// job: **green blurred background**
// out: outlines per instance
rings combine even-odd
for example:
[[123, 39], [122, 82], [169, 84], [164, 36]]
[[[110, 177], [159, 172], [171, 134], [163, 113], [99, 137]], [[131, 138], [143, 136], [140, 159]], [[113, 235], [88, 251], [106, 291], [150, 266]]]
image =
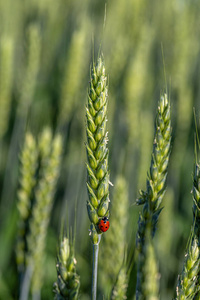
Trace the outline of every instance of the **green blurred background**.
[[[103, 53], [109, 81], [109, 96], [108, 121], [110, 178], [114, 186], [117, 175], [123, 175], [127, 182], [129, 195], [129, 208], [127, 234], [127, 241], [130, 254], [134, 250], [139, 208], [135, 204], [139, 189], [145, 189], [147, 171], [150, 164], [157, 102], [161, 93], [167, 90], [171, 103], [173, 132], [172, 151], [168, 177], [168, 185], [158, 226], [156, 238], [156, 247], [161, 275], [161, 299], [173, 298], [177, 277], [181, 270], [185, 249], [192, 222], [192, 198], [191, 194], [194, 153], [194, 137], [195, 131], [193, 106], [198, 123], [200, 111], [200, 90], [199, 86], [200, 74], [200, 2], [196, 0], [123, 0], [84, 0], [14, 0], [0, 1], [0, 235], [0, 299], [17, 299], [19, 294], [17, 268], [15, 258], [15, 248], [18, 217], [16, 204], [19, 172], [19, 155], [26, 130], [30, 130], [36, 137], [45, 126], [50, 126], [54, 132], [60, 132], [64, 139], [62, 166], [53, 208], [47, 239], [45, 273], [41, 299], [53, 299], [52, 285], [56, 278], [55, 260], [60, 231], [61, 219], [66, 219], [68, 224], [73, 226], [76, 206], [76, 246], [77, 270], [81, 277], [81, 299], [89, 299], [91, 275], [91, 245], [88, 235], [89, 222], [85, 205], [87, 197], [86, 189], [85, 116], [85, 108], [91, 63], [98, 55], [100, 48]], [[135, 287], [135, 267], [133, 267], [129, 282], [128, 299], [133, 299]], [[114, 187], [111, 187], [111, 203]]]

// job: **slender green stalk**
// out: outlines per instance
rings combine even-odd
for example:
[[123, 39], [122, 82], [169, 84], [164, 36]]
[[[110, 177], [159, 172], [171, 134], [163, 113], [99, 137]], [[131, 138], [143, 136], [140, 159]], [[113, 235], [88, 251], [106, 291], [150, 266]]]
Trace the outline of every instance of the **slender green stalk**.
[[99, 240], [97, 244], [93, 244], [93, 264], [92, 281], [92, 300], [96, 300], [97, 283], [98, 266], [98, 258], [99, 248], [99, 244], [101, 239], [101, 235], [98, 236]]
[[168, 164], [169, 160], [171, 141], [171, 128], [170, 109], [170, 105], [166, 94], [163, 96], [161, 96], [158, 106], [158, 111], [156, 119], [154, 140], [152, 158], [150, 167], [150, 171], [148, 175], [147, 182], [147, 191], [140, 191], [140, 197], [137, 201], [138, 205], [144, 204], [143, 210], [139, 217], [138, 226], [137, 238], [136, 243], [139, 256], [138, 259], [136, 298], [137, 300], [142, 299], [148, 299], [144, 288], [145, 272], [146, 253], [145, 251], [146, 247], [147, 231], [149, 227], [150, 229], [151, 237], [153, 237], [155, 233], [159, 215], [160, 215], [162, 209], [160, 207], [165, 191]]
[[102, 233], [99, 228], [99, 223], [104, 217], [109, 216], [109, 182], [108, 159], [108, 155], [107, 142], [108, 140], [106, 128], [107, 116], [107, 78], [105, 74], [105, 69], [102, 57], [99, 57], [96, 67], [94, 64], [91, 73], [91, 78], [88, 96], [88, 101], [86, 109], [86, 114], [87, 122], [86, 126], [87, 140], [86, 148], [88, 161], [86, 165], [87, 167], [87, 187], [89, 198], [87, 205], [88, 215], [91, 223], [90, 230], [90, 234], [93, 245], [93, 269], [92, 292], [92, 299], [96, 299], [97, 282], [98, 253], [100, 238]]
[[92, 281], [92, 299], [95, 300], [96, 300], [97, 283], [97, 279], [98, 263], [98, 256], [99, 248], [99, 244], [93, 244], [93, 264]]
[[23, 279], [22, 285], [21, 287], [19, 300], [27, 300], [28, 298], [30, 287], [31, 280], [33, 271], [33, 269], [31, 265], [30, 265], [28, 266], [27, 266]]
[[146, 233], [145, 240], [145, 246], [144, 254], [145, 252], [144, 258], [145, 256], [143, 263], [144, 276], [144, 280], [142, 281], [142, 285], [143, 293], [146, 297], [143, 299], [150, 300], [159, 300], [159, 279], [160, 275], [159, 275], [154, 246], [153, 247], [153, 242], [151, 237], [150, 228], [148, 228]]

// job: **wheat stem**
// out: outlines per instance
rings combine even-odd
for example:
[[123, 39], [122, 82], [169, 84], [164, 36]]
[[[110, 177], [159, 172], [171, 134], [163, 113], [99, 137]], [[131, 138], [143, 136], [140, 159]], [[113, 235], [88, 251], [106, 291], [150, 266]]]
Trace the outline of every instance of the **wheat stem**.
[[28, 266], [27, 266], [23, 279], [22, 287], [21, 288], [19, 300], [27, 300], [28, 298], [30, 286], [33, 270], [32, 266], [30, 265]]
[[98, 261], [99, 245], [101, 239], [101, 235], [98, 235], [98, 242], [97, 244], [93, 244], [93, 265], [92, 282], [92, 300], [96, 300], [97, 290], [97, 281]]

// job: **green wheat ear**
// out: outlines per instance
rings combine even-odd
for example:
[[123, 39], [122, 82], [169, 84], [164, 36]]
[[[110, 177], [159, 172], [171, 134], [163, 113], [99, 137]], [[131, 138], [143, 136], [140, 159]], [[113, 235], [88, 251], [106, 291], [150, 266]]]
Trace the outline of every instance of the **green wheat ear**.
[[88, 215], [91, 223], [90, 230], [90, 234], [93, 245], [93, 262], [92, 285], [92, 300], [96, 300], [97, 286], [98, 253], [99, 249], [99, 245], [101, 238], [101, 232], [98, 227], [99, 221], [104, 217], [109, 215], [109, 182], [108, 159], [108, 151], [107, 144], [108, 140], [106, 128], [107, 116], [108, 93], [107, 80], [104, 64], [102, 57], [100, 56], [95, 67], [94, 63], [91, 72], [91, 77], [86, 110], [86, 118], [87, 122], [86, 127], [87, 141], [86, 145], [87, 157], [87, 187], [89, 199], [87, 202]]
[[118, 275], [117, 278], [116, 282], [113, 288], [111, 296], [111, 300], [123, 300], [127, 299], [126, 294], [128, 286], [128, 279], [127, 268], [124, 264], [120, 270]]
[[32, 191], [36, 183], [35, 176], [36, 171], [38, 163], [38, 152], [36, 142], [34, 138], [31, 133], [27, 133], [25, 137], [24, 145], [20, 157], [21, 164], [20, 173], [21, 173], [20, 178], [20, 188], [18, 191], [18, 203], [17, 205], [19, 213], [19, 218], [18, 235], [16, 249], [16, 256], [18, 268], [20, 273], [24, 273], [25, 263], [25, 255], [26, 249], [25, 251], [27, 241], [26, 240], [26, 235], [28, 227], [28, 222], [31, 212], [31, 203]]
[[189, 299], [200, 299], [199, 291], [199, 287], [200, 259], [199, 261], [200, 255], [200, 245], [199, 247], [200, 239], [200, 168], [198, 163], [195, 163], [194, 173], [193, 180], [193, 187], [192, 191], [193, 195], [193, 225], [191, 231], [191, 239], [186, 254], [182, 272], [179, 277], [177, 286], [176, 291], [176, 300]]
[[76, 260], [74, 256], [74, 247], [68, 238], [64, 237], [60, 243], [59, 252], [57, 258], [57, 262], [56, 266], [57, 272], [57, 280], [54, 284], [55, 300], [74, 300], [78, 299], [78, 295], [80, 286], [80, 279], [76, 272]]
[[47, 127], [42, 133], [40, 137], [38, 148], [39, 148], [40, 160], [39, 181], [37, 186], [35, 189], [35, 202], [33, 208], [32, 217], [30, 221], [30, 233], [28, 237], [28, 248], [29, 254], [27, 258], [27, 264], [33, 268], [32, 285], [32, 290], [35, 294], [39, 293], [42, 283], [42, 267], [47, 233], [51, 212], [56, 185], [59, 174], [62, 149], [62, 138], [58, 133], [53, 139], [51, 130]]
[[198, 239], [192, 236], [192, 240], [189, 246], [189, 248], [185, 257], [185, 260], [182, 272], [180, 276], [179, 277], [178, 284], [176, 290], [176, 299], [179, 300], [189, 299], [193, 299], [197, 288], [196, 283], [197, 285], [199, 268], [200, 263], [199, 258], [199, 252]]
[[103, 217], [109, 215], [109, 182], [108, 159], [108, 153], [107, 144], [108, 140], [106, 128], [107, 116], [107, 106], [108, 100], [107, 95], [108, 91], [107, 84], [107, 78], [105, 74], [105, 69], [102, 57], [99, 57], [96, 67], [93, 65], [87, 103], [86, 112], [86, 116], [87, 122], [86, 126], [87, 140], [86, 146], [87, 154], [87, 187], [89, 198], [87, 203], [88, 215], [91, 222], [91, 237], [93, 244], [98, 244], [98, 234], [100, 234], [98, 227], [99, 220]]
[[160, 215], [162, 208], [160, 208], [161, 203], [166, 189], [166, 179], [170, 153], [171, 143], [171, 131], [170, 104], [165, 93], [162, 97], [161, 95], [158, 105], [158, 109], [155, 126], [155, 131], [153, 149], [151, 163], [150, 167], [150, 171], [147, 178], [146, 191], [140, 191], [140, 197], [137, 201], [138, 205], [144, 204], [142, 212], [139, 217], [137, 237], [136, 242], [137, 248], [139, 255], [139, 259], [137, 275], [137, 288], [136, 299], [143, 299], [143, 286], [145, 255], [145, 239], [147, 228], [151, 227], [151, 236], [153, 237], [155, 233], [159, 215]]

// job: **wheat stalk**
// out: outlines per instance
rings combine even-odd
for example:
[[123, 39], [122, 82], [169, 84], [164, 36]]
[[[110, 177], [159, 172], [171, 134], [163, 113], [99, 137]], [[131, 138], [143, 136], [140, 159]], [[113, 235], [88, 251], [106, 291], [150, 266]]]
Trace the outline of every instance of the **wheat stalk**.
[[138, 274], [142, 277], [140, 279], [141, 285], [142, 295], [140, 295], [140, 299], [153, 300], [158, 300], [160, 299], [159, 294], [159, 282], [160, 276], [158, 271], [158, 267], [156, 259], [155, 251], [151, 235], [151, 230], [149, 226], [146, 230], [145, 234], [144, 249], [143, 256], [139, 258], [138, 264], [141, 264], [141, 268], [144, 271]]

